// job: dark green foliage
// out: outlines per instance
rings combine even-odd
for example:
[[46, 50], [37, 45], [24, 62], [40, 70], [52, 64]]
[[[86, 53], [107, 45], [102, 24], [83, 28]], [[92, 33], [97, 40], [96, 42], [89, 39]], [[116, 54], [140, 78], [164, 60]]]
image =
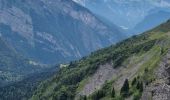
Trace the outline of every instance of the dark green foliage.
[[87, 96], [80, 96], [80, 100], [87, 100]]
[[139, 92], [143, 92], [143, 82], [139, 82], [139, 80], [136, 86], [136, 89], [140, 90], [139, 91]]
[[147, 69], [149, 68], [145, 68], [144, 73], [148, 73], [149, 70]]
[[135, 85], [137, 81], [136, 77], [135, 77], [132, 82], [131, 85], [134, 86]]
[[115, 90], [113, 85], [111, 92], [111, 97], [115, 97]]
[[129, 83], [128, 79], [126, 79], [120, 91], [120, 94], [124, 97], [130, 96], [129, 95]]
[[133, 99], [134, 100], [140, 100], [141, 98], [142, 93], [138, 92], [134, 94]]
[[[142, 76], [138, 76], [137, 78], [134, 78], [131, 84], [133, 83], [132, 87], [131, 88], [133, 96], [133, 100], [140, 100], [140, 99], [142, 95], [143, 90], [144, 86], [143, 88], [143, 83], [144, 79], [143, 81]], [[149, 70], [147, 68], [143, 71], [148, 72], [149, 72]], [[145, 75], [145, 74], [144, 73], [144, 75]]]
[[92, 95], [92, 100], [98, 100], [105, 96], [105, 92], [101, 90], [100, 90], [96, 92]]
[[39, 84], [41, 82], [46, 79], [50, 77], [54, 74], [54, 71], [52, 71], [53, 69], [49, 72], [51, 73], [48, 72], [38, 73], [31, 76], [30, 77], [18, 82], [16, 82], [7, 86], [4, 87], [0, 87], [0, 100], [26, 100], [31, 97]]

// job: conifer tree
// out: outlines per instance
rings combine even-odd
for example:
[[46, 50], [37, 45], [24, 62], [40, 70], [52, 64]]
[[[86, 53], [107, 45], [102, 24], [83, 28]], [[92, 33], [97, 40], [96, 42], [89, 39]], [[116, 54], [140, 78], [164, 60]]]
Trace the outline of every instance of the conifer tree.
[[143, 92], [143, 82], [138, 82], [136, 88], [141, 92]]
[[129, 83], [128, 79], [126, 79], [121, 89], [120, 94], [124, 97], [128, 96], [129, 94]]
[[131, 85], [134, 86], [135, 85], [137, 81], [136, 77], [135, 77], [132, 82]]
[[115, 97], [115, 90], [113, 85], [111, 92], [111, 97]]

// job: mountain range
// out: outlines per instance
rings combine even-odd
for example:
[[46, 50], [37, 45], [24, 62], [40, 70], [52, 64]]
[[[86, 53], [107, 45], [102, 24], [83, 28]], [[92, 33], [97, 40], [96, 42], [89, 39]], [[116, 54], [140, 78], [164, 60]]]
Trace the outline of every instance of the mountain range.
[[[148, 16], [151, 16], [154, 12], [155, 14], [160, 12], [160, 10], [167, 13], [169, 16], [170, 14], [170, 4], [169, 0], [72, 0], [83, 6], [87, 8], [95, 14], [100, 16], [108, 20], [114, 24], [120, 27], [126, 31], [130, 31], [129, 33], [130, 34], [138, 34], [138, 32], [142, 33], [143, 31], [139, 29], [140, 30], [136, 29], [138, 26], [138, 24], [146, 20]], [[157, 23], [148, 23], [155, 27], [155, 25], [157, 26], [164, 22], [166, 20], [161, 20], [164, 19], [168, 20], [167, 16], [162, 16], [158, 14], [154, 19], [150, 18], [153, 22], [157, 19], [158, 19]], [[145, 31], [149, 29], [151, 29], [154, 27], [145, 28], [144, 26], [143, 29]], [[134, 30], [139, 30], [135, 32], [133, 32], [133, 31]], [[164, 17], [161, 19], [159, 18]], [[159, 24], [158, 22], [159, 20]], [[133, 30], [131, 31], [129, 30]]]
[[83, 100], [145, 100], [163, 100], [167, 98], [169, 99], [170, 69], [170, 50], [170, 19], [170, 0], [0, 0], [0, 100]]
[[102, 48], [117, 42], [127, 36], [121, 32], [116, 26], [111, 28], [105, 24], [92, 13], [87, 9], [79, 5], [71, 0], [29, 0], [0, 0], [0, 4], [3, 6], [0, 6], [0, 33], [2, 38], [18, 52], [24, 56], [38, 62], [48, 64], [57, 64], [80, 58], [88, 54], [92, 51]]

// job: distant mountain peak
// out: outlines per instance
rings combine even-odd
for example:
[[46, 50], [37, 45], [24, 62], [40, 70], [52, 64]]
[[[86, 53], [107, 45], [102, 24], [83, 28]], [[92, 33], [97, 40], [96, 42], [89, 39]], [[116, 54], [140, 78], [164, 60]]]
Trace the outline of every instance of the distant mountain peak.
[[99, 15], [103, 17], [111, 22], [116, 25], [120, 27], [125, 27], [129, 29], [132, 29], [147, 16], [151, 13], [150, 11], [154, 9], [158, 11], [161, 9], [170, 11], [170, 1], [168, 0], [72, 0], [84, 6], [90, 10], [97, 15]]

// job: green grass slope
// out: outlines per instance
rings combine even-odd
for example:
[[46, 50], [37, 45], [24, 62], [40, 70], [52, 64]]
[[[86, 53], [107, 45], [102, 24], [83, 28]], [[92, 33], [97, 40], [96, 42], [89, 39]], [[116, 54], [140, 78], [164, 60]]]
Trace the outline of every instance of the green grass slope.
[[[61, 68], [59, 72], [55, 76], [48, 80], [42, 83], [32, 97], [31, 100], [71, 100], [75, 99], [85, 100], [89, 99], [90, 100], [119, 100], [127, 98], [132, 99], [138, 100], [142, 93], [143, 88], [143, 84], [147, 84], [153, 80], [154, 80], [153, 70], [154, 70], [161, 59], [167, 52], [169, 48], [170, 42], [170, 21], [167, 22], [159, 26], [152, 30], [142, 34], [138, 36], [134, 36], [128, 39], [104, 49], [94, 52], [90, 55], [81, 59], [80, 61], [71, 62], [68, 66]], [[100, 67], [108, 62], [112, 62], [112, 66], [115, 70], [123, 67], [124, 69], [120, 71], [119, 75], [114, 76], [112, 80], [106, 81], [101, 88], [97, 90], [93, 93], [87, 96], [83, 95], [77, 96], [77, 94], [81, 92], [86, 84], [91, 81], [88, 79], [91, 78]], [[129, 82], [128, 93], [125, 92], [127, 88], [123, 89], [121, 88], [126, 78], [127, 78]], [[114, 86], [114, 91], [112, 90]]]

